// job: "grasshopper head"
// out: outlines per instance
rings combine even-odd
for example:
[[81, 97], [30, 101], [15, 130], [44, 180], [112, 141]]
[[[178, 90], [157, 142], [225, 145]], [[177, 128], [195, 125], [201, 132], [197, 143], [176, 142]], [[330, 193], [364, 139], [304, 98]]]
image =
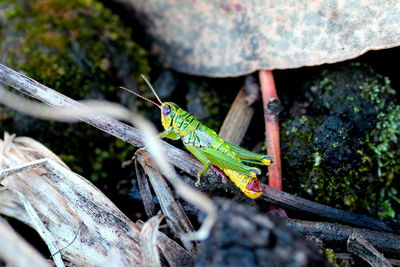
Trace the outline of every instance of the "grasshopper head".
[[179, 108], [175, 103], [169, 102], [163, 102], [161, 106], [161, 119], [164, 129], [166, 129], [170, 127], [172, 123], [172, 121], [175, 115]]

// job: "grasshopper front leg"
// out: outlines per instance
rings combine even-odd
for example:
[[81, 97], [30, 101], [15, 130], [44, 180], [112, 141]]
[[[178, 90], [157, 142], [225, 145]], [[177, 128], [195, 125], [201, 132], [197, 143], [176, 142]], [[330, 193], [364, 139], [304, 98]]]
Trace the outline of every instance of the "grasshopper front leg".
[[161, 138], [166, 138], [174, 140], [177, 140], [181, 138], [181, 137], [177, 131], [171, 127], [168, 128], [168, 129], [158, 134], [160, 135], [157, 135]]
[[[205, 166], [203, 169], [198, 172], [197, 176], [197, 180], [195, 184], [196, 186], [200, 186], [200, 180], [202, 175], [206, 172], [207, 172], [210, 167], [210, 162], [204, 154], [200, 150], [193, 146], [184, 144], [187, 149]], [[176, 130], [171, 127], [168, 128], [168, 129], [162, 132], [158, 135], [161, 138], [166, 138], [174, 140], [177, 140], [181, 138], [177, 130]]]

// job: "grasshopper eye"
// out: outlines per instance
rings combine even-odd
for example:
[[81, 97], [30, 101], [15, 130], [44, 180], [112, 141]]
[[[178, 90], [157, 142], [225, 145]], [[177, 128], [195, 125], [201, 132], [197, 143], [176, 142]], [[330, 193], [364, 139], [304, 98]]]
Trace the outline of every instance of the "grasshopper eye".
[[167, 105], [165, 106], [163, 106], [162, 111], [163, 116], [167, 116], [171, 111], [171, 108]]

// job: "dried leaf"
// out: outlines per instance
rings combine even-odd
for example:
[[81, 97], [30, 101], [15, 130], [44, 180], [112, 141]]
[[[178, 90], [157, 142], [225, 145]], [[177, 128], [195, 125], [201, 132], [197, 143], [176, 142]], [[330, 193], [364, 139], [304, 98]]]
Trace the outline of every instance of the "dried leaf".
[[193, 1], [155, 0], [151, 1], [119, 0], [118, 1], [133, 8], [153, 39], [152, 48], [153, 52], [158, 55], [162, 63], [184, 73], [217, 77], [242, 75], [261, 69], [283, 69], [337, 62], [356, 57], [368, 51], [398, 46], [400, 42], [400, 2], [391, 0], [373, 0], [357, 1], [337, 0], [297, 1], [293, 0], [285, 1], [276, 0], [266, 1], [247, 0], [227, 1], [215, 1], [211, 0]]

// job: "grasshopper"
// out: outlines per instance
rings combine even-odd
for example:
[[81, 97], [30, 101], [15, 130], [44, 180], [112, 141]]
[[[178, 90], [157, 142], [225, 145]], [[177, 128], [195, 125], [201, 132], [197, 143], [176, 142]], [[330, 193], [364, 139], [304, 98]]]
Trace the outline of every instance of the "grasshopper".
[[257, 177], [261, 172], [258, 168], [246, 165], [245, 163], [264, 165], [269, 165], [274, 162], [270, 156], [258, 154], [250, 151], [228, 142], [219, 137], [216, 132], [204, 125], [192, 115], [181, 108], [173, 102], [162, 102], [152, 86], [146, 78], [142, 76], [159, 102], [158, 104], [134, 92], [122, 87], [121, 88], [128, 91], [149, 102], [161, 109], [161, 122], [165, 130], [159, 134], [159, 137], [175, 140], [181, 139], [185, 148], [203, 164], [204, 168], [198, 172], [196, 185], [199, 184], [201, 176], [211, 168], [219, 175], [224, 177], [223, 173], [247, 196], [254, 199], [262, 195], [262, 187], [260, 181]]

